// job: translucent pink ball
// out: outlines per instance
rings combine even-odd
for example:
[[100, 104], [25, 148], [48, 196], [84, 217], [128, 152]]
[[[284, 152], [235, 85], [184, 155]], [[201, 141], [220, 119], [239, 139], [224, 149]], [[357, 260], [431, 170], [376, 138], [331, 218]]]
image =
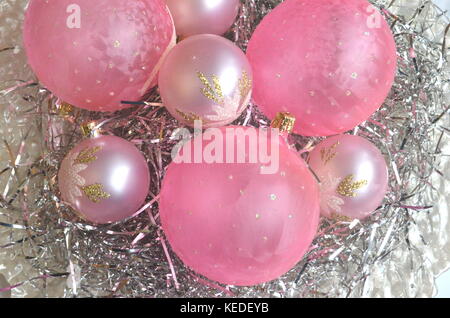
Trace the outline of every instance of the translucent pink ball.
[[[212, 280], [225, 284], [248, 286], [270, 281], [286, 273], [299, 262], [309, 247], [316, 233], [319, 219], [319, 196], [317, 183], [304, 162], [295, 152], [289, 149], [282, 139], [278, 138], [274, 144], [279, 150], [279, 169], [273, 174], [261, 174], [261, 163], [193, 163], [172, 163], [168, 168], [162, 187], [160, 201], [160, 215], [164, 231], [174, 251], [188, 267]], [[229, 141], [234, 139], [235, 146], [229, 146], [228, 151], [234, 150], [234, 154], [238, 154], [236, 138], [225, 133], [238, 127], [219, 128], [223, 137], [223, 150]], [[191, 148], [193, 158], [195, 149], [191, 146], [198, 141], [205, 149], [209, 142], [197, 138], [187, 142], [179, 154]], [[258, 147], [269, 141], [267, 138], [261, 137]], [[246, 127], [243, 131], [250, 133], [256, 128]], [[248, 160], [252, 152], [248, 151], [243, 153]], [[245, 149], [249, 149], [247, 140]], [[257, 131], [255, 135], [262, 135]]]
[[245, 54], [232, 42], [220, 36], [209, 34], [203, 34], [190, 37], [180, 42], [170, 51], [161, 68], [159, 76], [159, 87], [162, 100], [168, 111], [177, 119], [184, 124], [193, 126], [195, 120], [201, 120], [205, 128], [222, 126], [232, 122], [244, 111], [251, 97], [252, 85], [252, 70]]
[[25, 15], [24, 30], [24, 42], [29, 63], [42, 84], [60, 98], [75, 106], [96, 111], [114, 111], [130, 106], [121, 104], [121, 101], [139, 101], [149, 88], [156, 84], [156, 77], [162, 58], [174, 44], [175, 38], [173, 22], [163, 0], [76, 0], [63, 0], [53, 1], [31, 0]]
[[119, 221], [131, 216], [138, 211], [144, 202], [149, 190], [150, 179], [148, 165], [142, 153], [131, 143], [121, 138], [113, 136], [101, 136], [96, 138], [86, 139], [73, 148], [62, 162], [58, 175], [58, 183], [63, 200], [67, 203], [83, 218], [92, 222], [101, 224]]
[[328, 218], [334, 214], [348, 217], [354, 219], [363, 219], [370, 215], [382, 202], [386, 194], [388, 183], [388, 171], [385, 159], [377, 147], [367, 140], [361, 137], [352, 135], [338, 135], [325, 140], [315, 147], [309, 157], [309, 163], [311, 168], [320, 179], [321, 199], [321, 213]]
[[390, 91], [396, 71], [396, 47], [392, 33], [387, 23], [377, 9], [365, 0], [286, 0], [265, 17], [254, 33], [249, 44], [247, 54], [254, 72], [254, 100], [267, 116], [273, 118], [279, 111], [290, 111], [297, 119], [294, 132], [308, 136], [328, 136], [348, 131], [364, 121], [380, 107]]
[[236, 18], [239, 11], [240, 1], [238, 0], [181, 0], [165, 0], [174, 20], [177, 34], [182, 37], [186, 37], [198, 34], [213, 34], [222, 35], [231, 27]]

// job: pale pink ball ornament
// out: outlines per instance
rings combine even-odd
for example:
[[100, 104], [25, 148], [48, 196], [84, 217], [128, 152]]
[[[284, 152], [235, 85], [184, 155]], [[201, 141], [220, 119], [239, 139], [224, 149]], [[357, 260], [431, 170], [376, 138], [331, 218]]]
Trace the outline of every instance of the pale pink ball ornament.
[[[253, 127], [242, 127], [231, 126], [215, 129], [214, 135], [220, 136], [216, 154], [230, 155], [235, 163], [220, 163], [220, 159], [214, 163], [207, 161], [198, 163], [174, 162], [169, 166], [162, 187], [160, 201], [160, 217], [165, 234], [173, 250], [188, 267], [210, 279], [221, 283], [242, 286], [250, 286], [273, 280], [284, 274], [296, 265], [308, 249], [316, 233], [319, 219], [319, 195], [317, 183], [303, 160], [287, 146], [284, 140], [277, 136], [273, 146], [279, 148], [279, 167], [270, 174], [263, 174], [261, 167], [270, 165], [248, 160], [265, 144], [270, 148], [269, 137]], [[177, 158], [181, 158], [186, 149], [192, 149], [188, 158], [194, 158], [197, 141], [208, 153], [207, 146], [211, 143], [198, 136], [184, 145]], [[249, 141], [241, 142], [237, 147], [236, 129], [241, 129], [244, 133], [260, 138], [254, 151], [249, 151]], [[238, 148], [245, 144], [247, 151], [242, 153], [247, 163], [237, 163]]]
[[203, 34], [190, 37], [180, 42], [170, 51], [161, 68], [159, 75], [159, 87], [163, 104], [172, 115], [181, 122], [187, 125], [193, 126], [195, 120], [202, 120], [204, 128], [222, 126], [230, 123], [239, 117], [246, 107], [251, 97], [252, 85], [252, 71], [246, 56], [234, 43], [220, 36], [208, 34]]
[[131, 216], [138, 211], [144, 202], [148, 193], [150, 181], [149, 170], [146, 160], [139, 150], [131, 143], [121, 138], [113, 136], [100, 136], [95, 138], [86, 139], [73, 148], [62, 162], [58, 175], [58, 183], [63, 200], [71, 206], [82, 218], [92, 222], [102, 224], [120, 221]]
[[320, 180], [321, 198], [321, 214], [329, 218], [335, 215], [345, 216], [354, 219], [363, 219], [370, 215], [382, 202], [386, 194], [388, 183], [388, 171], [385, 159], [377, 147], [367, 140], [361, 137], [352, 135], [340, 135], [328, 138], [315, 147], [309, 156], [309, 163], [311, 168]]
[[364, 121], [380, 107], [389, 93], [395, 76], [397, 59], [395, 42], [388, 24], [375, 7], [365, 0], [286, 0], [267, 15], [256, 29], [249, 43], [247, 54], [254, 72], [254, 86], [253, 99], [267, 116], [272, 117], [279, 111], [288, 111], [298, 119], [294, 132], [307, 136], [328, 136], [348, 131]]
[[235, 20], [239, 11], [240, 4], [240, 0], [165, 0], [174, 20], [177, 34], [183, 38], [198, 34], [213, 34], [222, 35], [231, 27]]
[[96, 111], [116, 111], [130, 106], [120, 102], [125, 101], [137, 102], [156, 82], [157, 72], [164, 56], [175, 43], [175, 35], [173, 21], [163, 0], [79, 0], [75, 1], [69, 0], [31, 0], [25, 16], [23, 37], [28, 61], [41, 83], [61, 99], [75, 106]]

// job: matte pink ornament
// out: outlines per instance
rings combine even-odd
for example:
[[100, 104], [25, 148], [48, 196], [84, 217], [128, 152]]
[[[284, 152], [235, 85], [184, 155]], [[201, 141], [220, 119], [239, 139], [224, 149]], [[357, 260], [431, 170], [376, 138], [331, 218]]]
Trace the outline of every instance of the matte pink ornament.
[[92, 222], [101, 224], [119, 221], [131, 216], [138, 211], [144, 202], [148, 193], [150, 181], [149, 170], [146, 160], [139, 150], [131, 143], [121, 138], [113, 136], [101, 136], [96, 138], [86, 139], [73, 148], [62, 162], [58, 177], [58, 181], [63, 200], [67, 203], [83, 218]]
[[156, 76], [163, 57], [175, 43], [174, 25], [167, 8], [163, 0], [76, 0], [53, 0], [49, 1], [31, 0], [25, 15], [24, 30], [24, 42], [29, 63], [42, 84], [60, 98], [75, 106], [96, 111], [116, 111], [130, 106], [120, 103], [124, 101], [139, 101], [148, 90], [156, 84]]
[[[160, 199], [160, 218], [167, 238], [174, 251], [188, 267], [212, 280], [225, 284], [248, 286], [270, 281], [284, 274], [297, 264], [308, 249], [316, 233], [319, 219], [319, 195], [317, 183], [303, 160], [287, 146], [283, 139], [278, 136], [273, 145], [279, 149], [279, 169], [272, 174], [262, 174], [262, 166], [267, 167], [258, 160], [252, 162], [248, 159], [257, 152], [250, 152], [249, 139], [244, 142], [239, 142], [233, 129], [242, 129], [246, 134], [260, 137], [258, 152], [264, 144], [268, 145], [270, 138], [253, 127], [241, 127], [231, 126], [218, 129], [222, 138], [216, 153], [228, 154], [226, 163], [207, 163], [203, 154], [203, 163], [172, 163], [168, 168], [162, 187]], [[185, 144], [178, 154], [177, 160], [184, 156], [186, 149], [192, 149], [188, 158], [196, 158], [195, 151], [197, 142], [208, 152], [208, 142], [198, 136]], [[247, 163], [237, 163], [239, 150], [244, 144], [247, 151], [243, 153]]]
[[382, 154], [372, 143], [361, 137], [352, 135], [338, 135], [325, 140], [315, 147], [309, 156], [309, 165], [321, 181], [321, 214], [327, 217], [338, 215], [346, 216], [353, 219], [363, 219], [370, 215], [382, 202], [386, 193], [388, 184], [388, 172], [386, 163]]
[[215, 35], [203, 34], [190, 37], [182, 41], [170, 51], [161, 68], [159, 76], [159, 87], [162, 100], [168, 111], [177, 119], [183, 123], [192, 126], [196, 119], [202, 120], [204, 127], [216, 127], [226, 125], [237, 119], [246, 107], [251, 96], [252, 84], [252, 71], [249, 63], [244, 53], [232, 42], [222, 37]]
[[235, 20], [239, 11], [240, 1], [236, 0], [166, 0], [167, 5], [173, 17], [177, 34], [182, 37], [186, 37], [198, 34], [213, 34], [222, 35], [229, 29]]
[[387, 23], [377, 9], [365, 0], [286, 0], [265, 17], [254, 33], [249, 43], [247, 54], [254, 72], [254, 100], [266, 115], [273, 118], [277, 112], [288, 111], [297, 118], [294, 132], [307, 136], [328, 136], [348, 131], [364, 121], [380, 107], [390, 91], [396, 71], [396, 47], [392, 33]]

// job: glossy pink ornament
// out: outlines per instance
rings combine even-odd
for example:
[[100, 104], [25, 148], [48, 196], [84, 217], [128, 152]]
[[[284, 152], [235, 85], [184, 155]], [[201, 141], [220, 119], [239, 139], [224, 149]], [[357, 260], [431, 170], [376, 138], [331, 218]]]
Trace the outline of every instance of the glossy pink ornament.
[[121, 103], [121, 101], [139, 101], [149, 88], [155, 85], [157, 73], [163, 57], [175, 43], [174, 25], [167, 8], [163, 0], [76, 0], [53, 0], [49, 1], [31, 0], [25, 15], [24, 30], [24, 42], [29, 63], [42, 84], [60, 98], [74, 106], [97, 111], [116, 111], [130, 106]]
[[138, 211], [145, 200], [149, 190], [150, 179], [148, 165], [143, 155], [133, 144], [121, 138], [113, 136], [101, 136], [84, 140], [71, 150], [62, 163], [58, 176], [59, 187], [63, 200], [67, 203], [83, 218], [92, 222], [101, 224], [119, 221], [131, 216]]
[[166, 0], [167, 5], [173, 17], [177, 34], [182, 37], [186, 37], [198, 34], [213, 34], [222, 35], [231, 27], [235, 20], [239, 11], [240, 1], [236, 0]]
[[[215, 150], [228, 158], [221, 163], [206, 163], [205, 154], [210, 143], [198, 136], [186, 143], [178, 154], [178, 160], [187, 149], [192, 149], [188, 158], [196, 158], [195, 150], [199, 143], [205, 150], [198, 163], [172, 163], [168, 168], [162, 187], [160, 201], [160, 215], [163, 228], [173, 250], [188, 267], [212, 280], [225, 284], [248, 286], [270, 281], [286, 273], [299, 262], [311, 243], [316, 233], [319, 219], [319, 196], [317, 183], [302, 159], [286, 145], [283, 139], [277, 136], [271, 149], [279, 149], [279, 168], [272, 174], [262, 174], [263, 168], [269, 165], [260, 163], [262, 157], [250, 164], [249, 158], [256, 153], [249, 150], [249, 139], [240, 143], [233, 131], [240, 128], [247, 134], [260, 137], [257, 147], [258, 152], [265, 143], [269, 147], [270, 133], [268, 136], [253, 127], [242, 127], [230, 126], [217, 129], [220, 147]], [[247, 163], [237, 163], [238, 153], [243, 154]], [[237, 149], [245, 144], [246, 151], [241, 153]]]
[[159, 76], [159, 87], [162, 100], [168, 111], [177, 119], [183, 123], [192, 126], [196, 119], [202, 120], [204, 128], [222, 126], [228, 124], [237, 119], [246, 107], [251, 96], [252, 84], [252, 71], [249, 63], [244, 53], [230, 41], [220, 36], [203, 34], [190, 37], [177, 44], [175, 48], [170, 51], [161, 68]]
[[388, 172], [386, 163], [382, 154], [372, 143], [361, 137], [352, 135], [338, 135], [325, 140], [315, 147], [309, 157], [309, 165], [321, 181], [321, 212], [324, 216], [329, 217], [335, 214], [345, 216], [354, 219], [363, 219], [371, 214], [382, 202], [387, 190], [388, 180]]
[[307, 136], [328, 136], [348, 131], [364, 121], [380, 107], [390, 91], [396, 71], [396, 47], [392, 33], [387, 23], [375, 7], [365, 0], [286, 0], [265, 17], [254, 33], [249, 43], [247, 54], [254, 71], [254, 100], [266, 115], [273, 118], [278, 111], [288, 111], [297, 118], [294, 132]]

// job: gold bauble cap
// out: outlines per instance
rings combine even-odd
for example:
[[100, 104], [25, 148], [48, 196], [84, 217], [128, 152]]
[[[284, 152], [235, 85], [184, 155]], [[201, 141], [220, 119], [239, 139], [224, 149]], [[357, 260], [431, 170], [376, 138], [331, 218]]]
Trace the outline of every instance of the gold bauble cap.
[[277, 128], [282, 132], [292, 133], [295, 125], [296, 118], [288, 112], [279, 112], [276, 116], [274, 120], [272, 121], [271, 126], [273, 128]]
[[100, 134], [101, 136], [101, 131], [102, 131], [100, 127], [98, 127], [98, 123], [95, 121], [89, 121], [84, 123], [80, 125], [81, 131], [84, 137], [98, 137]]

